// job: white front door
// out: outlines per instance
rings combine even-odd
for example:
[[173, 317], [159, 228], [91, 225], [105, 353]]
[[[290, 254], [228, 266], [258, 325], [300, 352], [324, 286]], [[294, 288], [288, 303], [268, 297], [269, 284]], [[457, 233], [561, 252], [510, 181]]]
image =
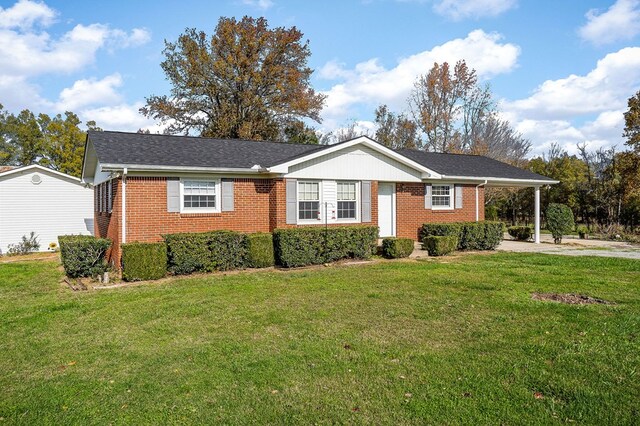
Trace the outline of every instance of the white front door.
[[395, 183], [378, 182], [378, 224], [380, 231], [380, 237], [388, 237], [396, 235], [395, 204]]

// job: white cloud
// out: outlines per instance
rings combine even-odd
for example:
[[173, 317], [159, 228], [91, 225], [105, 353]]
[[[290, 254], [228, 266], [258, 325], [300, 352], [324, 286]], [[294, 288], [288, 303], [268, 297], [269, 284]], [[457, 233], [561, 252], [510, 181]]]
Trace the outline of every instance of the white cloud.
[[99, 104], [106, 105], [111, 105], [120, 102], [122, 97], [116, 90], [124, 83], [119, 73], [115, 73], [97, 81], [95, 78], [78, 80], [70, 88], [66, 88], [59, 94], [59, 100], [56, 104], [56, 109], [60, 111], [74, 111], [86, 106]]
[[598, 61], [596, 67], [586, 75], [571, 75], [565, 78], [556, 80], [548, 80], [541, 84], [529, 98], [504, 103], [505, 110], [524, 116], [538, 119], [567, 118], [582, 114], [591, 114], [624, 107], [626, 101], [640, 86], [640, 47], [629, 47], [607, 55], [602, 59]]
[[130, 34], [118, 29], [110, 29], [108, 25], [98, 24], [83, 25], [79, 24], [56, 40], [52, 39], [48, 33], [24, 32], [4, 29], [0, 29], [0, 73], [7, 75], [38, 75], [57, 72], [67, 73], [79, 70], [95, 61], [96, 52], [106, 45], [117, 47], [129, 47], [149, 39], [148, 32], [144, 30], [136, 29]]
[[589, 10], [586, 15], [587, 23], [578, 30], [579, 35], [585, 40], [597, 45], [602, 45], [614, 42], [620, 40], [628, 40], [640, 33], [640, 0], [619, 0], [605, 12], [601, 13], [595, 9]]
[[435, 12], [456, 21], [468, 18], [493, 17], [501, 14], [516, 6], [516, 0], [437, 0], [433, 7]]
[[319, 72], [322, 78], [340, 81], [324, 93], [328, 96], [323, 115], [325, 127], [329, 128], [349, 116], [350, 108], [357, 104], [377, 105], [383, 103], [390, 105], [393, 109], [402, 109], [417, 77], [428, 72], [435, 62], [446, 62], [453, 63], [464, 58], [469, 66], [476, 69], [480, 78], [486, 79], [496, 75], [509, 72], [516, 67], [520, 50], [518, 46], [508, 43], [500, 43], [502, 37], [496, 33], [486, 33], [481, 30], [474, 30], [465, 39], [455, 39], [426, 51], [399, 60], [397, 65], [391, 69], [384, 68], [376, 58], [359, 63], [352, 69], [347, 69], [337, 61], [328, 62]]
[[4, 9], [0, 6], [0, 28], [11, 28], [28, 29], [32, 27], [37, 23], [45, 27], [52, 24], [56, 16], [56, 12], [43, 3], [26, 0], [20, 0], [11, 7]]
[[153, 133], [162, 132], [164, 126], [159, 125], [148, 119], [139, 113], [138, 111], [143, 105], [142, 101], [131, 104], [123, 103], [111, 106], [103, 106], [91, 109], [82, 110], [79, 114], [83, 120], [95, 120], [98, 126], [108, 130], [127, 131], [136, 131], [139, 129], [148, 129]]
[[565, 78], [546, 81], [539, 86], [530, 97], [514, 101], [506, 101], [502, 103], [505, 117], [509, 119], [523, 135], [532, 141], [534, 148], [532, 154], [540, 154], [547, 150], [552, 142], [558, 142], [571, 153], [576, 153], [576, 144], [585, 142], [590, 149], [617, 145], [621, 150], [624, 142], [622, 135], [624, 124], [623, 113], [626, 109], [627, 98], [640, 89], [640, 47], [629, 47], [607, 55], [598, 61], [594, 69], [585, 75], [571, 75]]
[[263, 10], [266, 10], [270, 8], [275, 4], [272, 0], [242, 0], [243, 4]]

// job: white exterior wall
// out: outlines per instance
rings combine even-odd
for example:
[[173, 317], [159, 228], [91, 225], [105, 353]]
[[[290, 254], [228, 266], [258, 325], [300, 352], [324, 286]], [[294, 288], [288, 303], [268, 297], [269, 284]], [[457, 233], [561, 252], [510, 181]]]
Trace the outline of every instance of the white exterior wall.
[[370, 148], [356, 145], [351, 147], [318, 157], [302, 163], [291, 166], [285, 177], [289, 178], [306, 179], [359, 180], [388, 181], [393, 182], [422, 182], [421, 173]]
[[[3, 253], [7, 253], [8, 245], [18, 243], [23, 235], [29, 235], [31, 231], [35, 231], [39, 241], [41, 251], [47, 251], [49, 243], [57, 241], [57, 236], [67, 234], [82, 234], [89, 235], [93, 233], [93, 190], [75, 181], [42, 170], [32, 169], [0, 177], [0, 248]], [[38, 175], [42, 181], [38, 184], [33, 184], [31, 180], [34, 175]]]

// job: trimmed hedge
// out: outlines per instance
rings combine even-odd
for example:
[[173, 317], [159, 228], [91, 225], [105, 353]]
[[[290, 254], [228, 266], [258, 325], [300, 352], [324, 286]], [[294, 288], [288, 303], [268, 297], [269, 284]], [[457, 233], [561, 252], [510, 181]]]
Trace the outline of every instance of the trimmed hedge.
[[492, 250], [496, 248], [502, 240], [504, 231], [504, 226], [502, 222], [488, 221], [481, 221], [479, 222], [463, 222], [441, 223], [427, 223], [423, 224], [420, 235], [423, 242], [425, 237], [434, 236], [456, 236], [458, 240], [457, 250]]
[[272, 233], [254, 233], [246, 235], [246, 254], [247, 252], [246, 266], [253, 268], [263, 268], [273, 266], [275, 262]]
[[451, 253], [455, 251], [458, 246], [458, 240], [457, 236], [452, 235], [446, 236], [437, 236], [433, 235], [431, 236], [426, 236], [423, 240], [423, 249], [427, 250], [429, 256], [443, 256]]
[[124, 280], [130, 281], [155, 280], [164, 277], [167, 271], [167, 247], [165, 243], [134, 243], [126, 243], [121, 246], [122, 252], [122, 276]]
[[324, 263], [346, 258], [354, 258], [365, 259], [370, 257], [375, 252], [378, 234], [378, 228], [374, 226], [341, 226], [332, 228], [311, 227], [274, 230], [273, 235], [274, 250], [276, 263], [285, 267], [293, 267]]
[[394, 258], [402, 258], [410, 256], [414, 249], [414, 241], [409, 238], [400, 238], [390, 237], [382, 239], [382, 252], [384, 257], [393, 259]]
[[533, 229], [528, 226], [511, 226], [507, 228], [507, 230], [510, 236], [519, 241], [527, 241], [532, 237], [533, 233]]
[[108, 269], [108, 265], [105, 259], [105, 255], [111, 244], [111, 240], [91, 236], [81, 235], [64, 235], [58, 237], [62, 262], [66, 275], [72, 278], [85, 277], [93, 277], [102, 274]]
[[184, 233], [164, 235], [164, 240], [167, 246], [168, 270], [175, 274], [189, 274], [195, 272], [208, 272], [217, 270], [221, 271], [245, 267], [247, 248], [245, 234], [231, 231], [214, 231], [202, 233]]

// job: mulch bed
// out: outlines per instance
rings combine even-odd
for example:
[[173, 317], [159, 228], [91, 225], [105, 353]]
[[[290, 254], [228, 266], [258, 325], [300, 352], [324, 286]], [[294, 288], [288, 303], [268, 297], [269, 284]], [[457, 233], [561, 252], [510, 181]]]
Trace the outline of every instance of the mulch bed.
[[569, 293], [568, 294], [550, 293], [533, 293], [531, 297], [535, 300], [546, 301], [552, 301], [562, 303], [575, 305], [598, 304], [611, 305], [615, 303], [601, 299], [595, 298], [589, 296]]

